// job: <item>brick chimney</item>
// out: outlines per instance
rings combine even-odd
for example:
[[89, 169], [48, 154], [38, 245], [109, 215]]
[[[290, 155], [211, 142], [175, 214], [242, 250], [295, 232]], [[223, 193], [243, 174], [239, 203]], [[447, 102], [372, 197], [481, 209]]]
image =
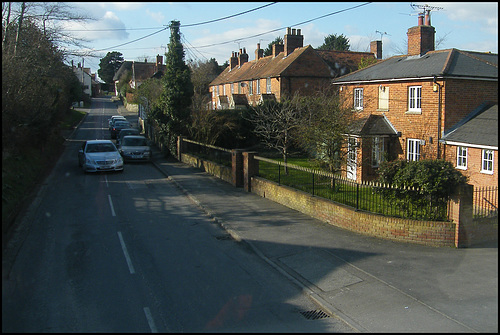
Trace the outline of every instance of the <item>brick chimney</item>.
[[376, 59], [382, 59], [382, 41], [371, 41], [370, 44], [370, 52], [371, 52], [375, 55]]
[[163, 56], [157, 55], [156, 60], [156, 64], [158, 68], [161, 65], [163, 65]]
[[238, 64], [240, 68], [244, 63], [248, 62], [249, 57], [247, 53], [246, 52], [246, 48], [243, 48], [243, 53], [241, 48], [238, 55]]
[[284, 46], [285, 56], [287, 56], [293, 52], [296, 48], [303, 47], [303, 40], [304, 38], [302, 34], [301, 36], [301, 29], [295, 29], [287, 28], [287, 34], [285, 34], [284, 39]]
[[237, 66], [238, 66], [238, 58], [235, 52], [232, 52], [232, 56], [231, 56], [229, 61], [230, 69], [231, 70]]
[[263, 58], [263, 54], [264, 50], [260, 48], [260, 43], [257, 43], [257, 49], [255, 51], [255, 59], [258, 60], [262, 58]]
[[430, 25], [430, 18], [429, 13], [426, 14], [425, 23], [423, 25], [423, 13], [419, 13], [418, 26], [416, 26], [409, 28], [407, 33], [408, 39], [408, 56], [420, 55], [421, 56], [430, 51], [435, 51], [435, 28]]
[[285, 45], [276, 43], [277, 44], [273, 44], [272, 48], [272, 52], [273, 58], [277, 56], [280, 53], [284, 51], [284, 46]]

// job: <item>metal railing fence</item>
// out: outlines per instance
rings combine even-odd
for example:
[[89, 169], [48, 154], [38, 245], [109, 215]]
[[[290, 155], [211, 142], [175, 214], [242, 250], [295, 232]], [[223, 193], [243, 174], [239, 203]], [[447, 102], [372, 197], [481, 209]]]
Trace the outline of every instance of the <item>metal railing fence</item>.
[[489, 186], [491, 187], [474, 188], [473, 195], [473, 218], [486, 218], [491, 217], [498, 216], [498, 186]]
[[232, 150], [219, 147], [190, 140], [183, 138], [184, 147], [185, 153], [190, 153], [199, 157], [216, 163], [222, 165], [226, 166], [231, 167], [232, 161]]
[[286, 165], [282, 162], [258, 156], [254, 158], [259, 161], [259, 176], [282, 185], [288, 186], [311, 194], [352, 207], [357, 210], [367, 211], [388, 216], [417, 219], [418, 220], [448, 221], [447, 199], [433, 199], [421, 194], [421, 190], [414, 188], [399, 188], [374, 182], [360, 183], [324, 171], [311, 169], [291, 164]]

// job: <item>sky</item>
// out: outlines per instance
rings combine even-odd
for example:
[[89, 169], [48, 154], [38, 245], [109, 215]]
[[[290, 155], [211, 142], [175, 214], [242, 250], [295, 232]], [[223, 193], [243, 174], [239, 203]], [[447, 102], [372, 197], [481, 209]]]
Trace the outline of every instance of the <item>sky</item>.
[[329, 35], [343, 35], [349, 39], [351, 51], [369, 52], [370, 41], [382, 40], [383, 58], [405, 54], [407, 49], [407, 29], [417, 25], [417, 13], [425, 6], [431, 9], [431, 24], [436, 30], [436, 50], [454, 48], [462, 50], [498, 53], [498, 2], [325, 2], [136, 2], [72, 2], [71, 4], [95, 19], [82, 24], [67, 23], [64, 29], [76, 36], [89, 40], [84, 44], [93, 52], [94, 56], [74, 58], [75, 64], [82, 63], [95, 74], [99, 68], [99, 62], [108, 52], [119, 51], [127, 61], [155, 61], [157, 55], [165, 55], [170, 37], [169, 25], [173, 19], [180, 22], [181, 41], [184, 47], [186, 61], [206, 61], [214, 57], [220, 65], [229, 60], [232, 52], [245, 48], [249, 56], [249, 61], [254, 60], [257, 43], [264, 49], [279, 36], [283, 39], [287, 28], [300, 29], [304, 39], [304, 46], [309, 45], [316, 48], [323, 44], [325, 37]]

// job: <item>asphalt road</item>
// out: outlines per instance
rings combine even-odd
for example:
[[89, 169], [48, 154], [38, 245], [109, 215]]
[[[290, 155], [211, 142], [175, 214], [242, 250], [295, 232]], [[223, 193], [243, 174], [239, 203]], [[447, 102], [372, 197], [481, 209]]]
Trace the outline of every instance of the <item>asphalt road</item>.
[[47, 179], [3, 253], [2, 290], [2, 332], [195, 332], [199, 331], [336, 332], [351, 332], [351, 328], [335, 317], [311, 321], [303, 316], [308, 312], [318, 307], [291, 282], [244, 245], [234, 240], [151, 164], [126, 164], [123, 173], [84, 174], [78, 167], [77, 151], [84, 139], [109, 139], [107, 119], [117, 112], [117, 106], [108, 99], [97, 98], [81, 126], [67, 143], [66, 149], [51, 175]]

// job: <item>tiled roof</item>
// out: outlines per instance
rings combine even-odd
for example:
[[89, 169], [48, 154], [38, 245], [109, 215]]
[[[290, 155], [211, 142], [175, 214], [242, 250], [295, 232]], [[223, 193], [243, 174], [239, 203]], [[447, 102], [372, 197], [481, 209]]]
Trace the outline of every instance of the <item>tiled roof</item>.
[[372, 115], [358, 119], [351, 124], [350, 130], [350, 134], [357, 135], [367, 136], [388, 135], [397, 135], [397, 132], [392, 125], [387, 119], [384, 115], [376, 115], [372, 114]]
[[420, 78], [437, 76], [440, 77], [468, 77], [490, 79], [498, 79], [498, 54], [463, 51], [455, 49], [447, 49], [449, 50], [432, 51], [427, 53], [422, 56], [395, 56], [388, 59], [333, 80], [333, 84], [340, 84], [344, 83], [412, 78]]
[[498, 104], [488, 103], [484, 103], [459, 122], [445, 134], [440, 141], [445, 143], [453, 142], [476, 145], [494, 147], [498, 148]]
[[[216, 85], [270, 77], [276, 77], [289, 75], [288, 71], [291, 65], [302, 56], [308, 53], [314, 53], [315, 51], [309, 44], [308, 46], [295, 49], [292, 53], [285, 57], [285, 53], [283, 52], [279, 53], [276, 57], [270, 56], [264, 57], [260, 59], [244, 63], [241, 67], [237, 66], [231, 70], [229, 66], [216, 78], [209, 85]], [[325, 77], [325, 73], [330, 73], [327, 64], [323, 62], [322, 66], [324, 70], [319, 70], [312, 67], [302, 67], [299, 75], [303, 76], [320, 77]]]

